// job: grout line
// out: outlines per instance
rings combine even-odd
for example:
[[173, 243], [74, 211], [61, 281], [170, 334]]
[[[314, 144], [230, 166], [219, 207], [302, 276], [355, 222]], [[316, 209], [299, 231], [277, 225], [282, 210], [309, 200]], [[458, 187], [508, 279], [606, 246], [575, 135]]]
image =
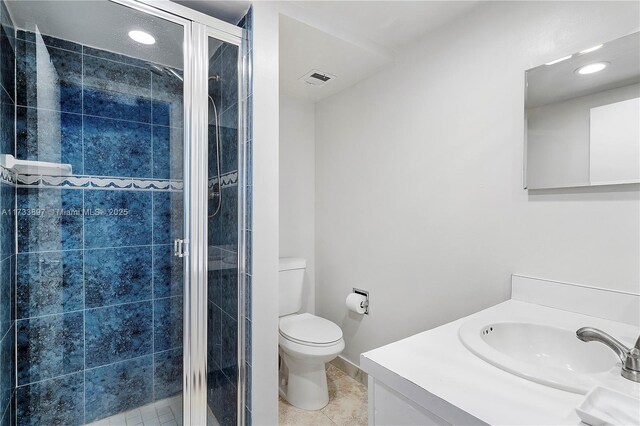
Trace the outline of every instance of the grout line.
[[[151, 349], [152, 357], [152, 386], [151, 393], [152, 401], [155, 401], [156, 397], [155, 374], [156, 361], [155, 344], [155, 333], [156, 327], [155, 309], [157, 300], [155, 296], [154, 280], [155, 280], [154, 268], [155, 264], [155, 251], [152, 245], [151, 252], [151, 297], [153, 301], [151, 308], [151, 330], [152, 334], [151, 339], [152, 351]], [[152, 193], [151, 200], [151, 241], [154, 242], [154, 213], [156, 197]], [[152, 150], [152, 157], [153, 155], [153, 148]], [[152, 149], [153, 147], [153, 141], [152, 143]], [[153, 173], [153, 166], [152, 171]]]
[[147, 354], [141, 355], [126, 359], [112, 362], [107, 364], [101, 365], [94, 367], [90, 367], [85, 370], [86, 371], [90, 371], [112, 366], [126, 362], [132, 361], [139, 360], [146, 357], [149, 357], [153, 354], [149, 353]]
[[[28, 33], [36, 35], [33, 31], [30, 31], [22, 29], [16, 28], [17, 32], [21, 32], [25, 34], [25, 36], [20, 36], [16, 35], [15, 38], [16, 41], [20, 41], [25, 43], [29, 43], [33, 45], [39, 45], [59, 50], [62, 50], [66, 52], [75, 53], [81, 55], [82, 53], [82, 49], [80, 51], [72, 50], [68, 48], [63, 47], [53, 46], [37, 39], [33, 40], [26, 40], [26, 34]], [[44, 34], [40, 34], [47, 37], [55, 38], [55, 37]], [[68, 40], [58, 39], [59, 40], [67, 41]], [[78, 44], [82, 48], [82, 45]]]
[[322, 415], [324, 415], [333, 425], [337, 425], [337, 423], [333, 421], [333, 419], [326, 414], [321, 410]]
[[[59, 178], [73, 178], [96, 179], [138, 180], [145, 181], [173, 182], [182, 183], [183, 179], [149, 177], [113, 175], [94, 175], [81, 173], [64, 176], [40, 174], [17, 174], [12, 170], [0, 165], [0, 169], [11, 175], [22, 176], [33, 176]], [[221, 174], [223, 176], [231, 175], [237, 172], [237, 170], [232, 170]], [[11, 186], [11, 183], [4, 182], [5, 184]], [[25, 183], [20, 185], [26, 185]]]
[[[169, 182], [182, 182], [182, 179], [161, 178], [149, 177], [124, 176], [106, 175], [75, 174], [67, 176], [54, 176], [34, 174], [19, 174], [19, 176], [32, 176], [53, 177], [57, 178], [62, 177], [66, 178], [107, 179], [130, 180], [154, 181]], [[1, 168], [11, 173], [15, 173], [9, 169], [5, 168], [6, 167], [0, 165], [0, 169]], [[233, 170], [222, 175], [227, 175], [232, 174], [237, 171]]]
[[[87, 426], [91, 426], [97, 423], [105, 422], [105, 425], [113, 425], [113, 421], [117, 419], [121, 422], [125, 419], [130, 418], [135, 418], [139, 417], [142, 421], [142, 425], [146, 425], [145, 418], [142, 414], [143, 409], [148, 412], [152, 412], [151, 419], [147, 417], [146, 420], [154, 424], [160, 424], [160, 418], [161, 416], [158, 410], [165, 407], [168, 407], [169, 411], [176, 423], [181, 424], [181, 422], [173, 411], [173, 405], [176, 399], [182, 399], [182, 395], [175, 395], [157, 401], [153, 401], [149, 403], [99, 419], [87, 424]], [[166, 408], [163, 412], [162, 416], [166, 415]], [[118, 423], [120, 426], [122, 423]]]
[[[152, 126], [153, 125], [172, 128], [177, 129], [183, 129], [183, 127], [169, 126], [157, 124], [154, 124], [150, 121], [144, 121], [128, 120], [124, 119], [92, 114], [88, 114], [83, 111], [81, 113], [56, 109], [46, 108], [34, 106], [26, 105], [16, 104], [16, 108], [25, 108], [37, 110], [42, 111], [53, 112], [57, 112], [63, 114], [68, 114], [86, 116], [86, 117], [103, 119], [107, 120], [118, 121], [129, 123], [139, 124]], [[146, 98], [145, 96], [141, 95], [132, 95], [141, 98]], [[108, 91], [107, 89], [102, 91]]]
[[[96, 370], [101, 368], [108, 367], [126, 362], [132, 361], [151, 356], [153, 354], [148, 354], [142, 355], [98, 366], [75, 371], [44, 379], [33, 382], [25, 383], [20, 385], [16, 384], [16, 389], [23, 388], [37, 384], [59, 379], [81, 373], [86, 377], [86, 372], [89, 371]], [[159, 353], [167, 352], [176, 350], [181, 348], [182, 346], [175, 347], [165, 350], [158, 352]]]
[[[155, 300], [151, 298], [135, 301], [125, 302], [117, 304], [106, 305], [102, 306], [92, 307], [84, 309], [76, 309], [76, 310], [57, 313], [46, 314], [44, 315], [27, 317], [23, 318], [17, 318], [14, 322], [45, 318], [47, 317], [63, 315], [88, 311], [92, 311], [102, 309], [117, 307], [127, 305], [142, 303], [153, 302]], [[174, 299], [184, 297], [181, 295], [177, 295], [175, 296], [170, 296], [162, 297], [155, 299], [157, 301], [169, 299]]]
[[150, 78], [150, 122], [152, 125], [149, 130], [150, 131], [151, 153], [150, 159], [151, 169], [151, 176], [155, 176], [154, 165], [154, 138], [153, 126], [154, 120], [154, 98], [153, 94], [154, 78], [154, 74], [149, 70]]
[[0, 87], [4, 93], [8, 96], [11, 101], [15, 108], [16, 102], [16, 101], [11, 94], [10, 95], [8, 91], [0, 82]]
[[[85, 124], [84, 115], [84, 55], [81, 55], [81, 113], [82, 111], [81, 120], [81, 144], [82, 156], [81, 154], [82, 160], [82, 172], [84, 173], [86, 168], [85, 153], [84, 147], [85, 143], [84, 138], [84, 128]], [[81, 51], [83, 50], [81, 47]]]
[[[86, 263], [85, 248], [85, 218], [83, 213], [82, 222], [82, 266], [83, 300], [83, 311], [82, 315], [83, 321], [83, 423], [86, 423], [87, 413], [86, 372], [87, 368], [86, 355], [87, 351], [86, 338], [86, 291], [85, 268]], [[84, 129], [85, 125], [84, 106], [84, 47], [81, 45], [81, 61], [82, 65], [81, 76], [81, 110], [82, 114], [81, 119], [82, 123], [81, 128], [82, 166], [82, 172], [84, 173], [86, 169], [85, 152], [85, 140]], [[85, 191], [82, 189], [82, 212], [85, 212]]]
[[74, 371], [70, 373], [61, 374], [58, 376], [52, 377], [35, 382], [25, 383], [15, 387], [18, 388], [26, 388], [24, 387], [35, 385], [53, 380], [57, 380], [66, 377], [82, 373], [86, 376], [86, 371], [96, 370], [100, 368], [107, 367], [129, 361], [133, 361], [142, 358], [150, 356], [152, 354], [147, 354], [131, 358], [129, 358], [107, 364], [96, 366], [98, 367], [92, 367], [81, 370]]
[[[143, 60], [133, 57], [102, 49], [88, 45], [73, 42], [71, 42], [81, 47], [80, 51], [73, 50], [64, 47], [54, 46], [41, 40], [32, 41], [25, 38], [16, 36], [15, 39], [26, 43], [41, 45], [51, 49], [61, 50], [67, 52], [74, 53], [80, 55], [107, 61], [123, 65], [134, 67], [142, 70], [146, 70], [146, 66], [140, 65], [128, 62], [108, 58], [85, 52], [86, 48], [94, 50], [100, 50], [120, 56], [136, 62], [144, 62], [145, 65], [149, 63], [159, 65], [158, 63]], [[67, 41], [69, 40], [60, 39], [51, 35], [43, 34], [44, 36], [60, 40]], [[33, 33], [32, 31], [20, 30], [26, 33]]]
[[[15, 393], [15, 388], [11, 390], [7, 405], [5, 408], [5, 410], [0, 418], [0, 419], [4, 420], [5, 415], [11, 416], [12, 415], [11, 411], [12, 404], [12, 400], [17, 397]], [[14, 424], [14, 426], [17, 422], [12, 419], [11, 417], [9, 424]], [[4, 424], [8, 424], [3, 421], [0, 423]]]
[[[15, 214], [12, 221], [13, 237], [13, 255], [15, 255], [13, 262], [14, 266], [13, 285], [13, 290], [14, 296], [12, 309], [14, 313], [13, 322], [14, 331], [13, 356], [14, 367], [12, 396], [16, 398], [16, 407], [17, 405], [17, 397], [16, 392], [18, 380], [17, 375], [18, 362], [17, 353], [17, 344], [18, 340], [17, 325], [16, 319], [18, 310], [17, 308], [18, 302], [18, 271], [17, 264], [18, 242], [18, 218]], [[17, 76], [18, 59], [15, 54], [18, 50], [17, 45], [14, 40], [14, 65], [13, 69], [14, 81], [14, 91], [13, 96], [14, 100], [13, 107], [13, 116], [14, 120], [13, 127], [13, 153], [17, 155], [18, 140], [17, 135], [17, 95], [18, 91]], [[15, 183], [13, 191], [13, 211], [17, 213], [18, 199], [17, 188], [15, 184], [17, 184], [17, 176], [14, 172]], [[11, 420], [17, 422], [17, 410]], [[14, 37], [18, 34], [14, 25]], [[13, 404], [10, 398], [9, 405]], [[12, 21], [11, 16], [8, 20]]]
[[[112, 191], [148, 192], [177, 193], [182, 193], [182, 189], [166, 188], [167, 189], [149, 188], [143, 188], [127, 187], [123, 188], [113, 187], [89, 187], [67, 186], [61, 186], [33, 185], [18, 184], [15, 188], [22, 189], [36, 189], [40, 190], [45, 189], [77, 190]], [[236, 186], [232, 184], [228, 186]]]
[[2, 337], [1, 339], [0, 337], [0, 342], [4, 341], [5, 338], [9, 335], [12, 328], [13, 327], [14, 327], [16, 321], [14, 320], [15, 321], [10, 321], [11, 324], [6, 331]]
[[136, 61], [141, 61], [145, 62], [145, 65], [149, 63], [158, 64], [153, 62], [140, 60], [140, 59], [133, 57], [116, 53], [108, 50], [98, 49], [98, 48], [86, 45], [82, 45], [83, 49], [83, 55], [86, 56], [119, 64], [134, 67], [143, 70], [147, 70], [146, 66], [141, 65], [138, 65], [127, 62], [120, 61], [91, 54], [85, 52], [85, 48], [87, 47], [94, 50], [101, 50], [118, 55], [123, 56], [129, 59]]
[[121, 246], [102, 247], [88, 248], [75, 248], [71, 249], [51, 250], [36, 251], [22, 252], [18, 252], [17, 255], [37, 254], [54, 253], [58, 253], [80, 251], [105, 250], [121, 249], [138, 248], [150, 247], [161, 246], [171, 246], [171, 244], [147, 244], [143, 245]]
[[74, 375], [75, 374], [79, 374], [85, 370], [78, 370], [73, 372], [72, 372], [41, 380], [34, 382], [27, 383], [19, 385], [16, 386], [16, 389], [23, 388], [37, 384], [43, 383], [48, 381], [55, 380]]
[[95, 118], [101, 118], [110, 120], [119, 121], [130, 123], [142, 124], [166, 128], [177, 130], [183, 130], [184, 128], [180, 126], [174, 126], [161, 124], [157, 124], [150, 121], [150, 122], [139, 121], [122, 119], [98, 115], [82, 113], [42, 107], [28, 105], [24, 105], [15, 103], [16, 109], [19, 108], [36, 110], [50, 112], [55, 112], [63, 114], [68, 114], [73, 115], [90, 117]]

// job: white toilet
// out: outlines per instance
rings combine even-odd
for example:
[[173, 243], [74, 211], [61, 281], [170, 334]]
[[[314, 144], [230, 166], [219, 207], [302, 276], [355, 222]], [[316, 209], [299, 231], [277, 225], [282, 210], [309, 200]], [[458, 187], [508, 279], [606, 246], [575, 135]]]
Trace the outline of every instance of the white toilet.
[[328, 320], [308, 313], [298, 313], [301, 308], [304, 272], [306, 267], [306, 259], [296, 258], [280, 258], [279, 285], [279, 350], [282, 362], [280, 369], [280, 394], [292, 405], [305, 410], [317, 410], [326, 406], [329, 400], [325, 368], [325, 364], [341, 353], [345, 346], [342, 331], [339, 326]]

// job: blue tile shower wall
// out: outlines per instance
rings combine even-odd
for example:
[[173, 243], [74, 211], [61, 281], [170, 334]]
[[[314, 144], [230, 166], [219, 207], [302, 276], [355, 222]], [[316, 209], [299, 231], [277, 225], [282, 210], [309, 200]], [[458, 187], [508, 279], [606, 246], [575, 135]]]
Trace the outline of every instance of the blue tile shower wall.
[[[166, 178], [181, 179], [181, 132], [175, 129], [182, 129], [182, 83], [174, 76], [151, 72], [149, 65], [139, 60], [57, 39], [19, 30], [16, 45], [18, 61], [16, 70], [17, 100], [17, 137], [18, 157], [23, 159], [70, 163], [75, 175], [112, 176], [146, 178]], [[48, 78], [57, 84], [44, 90], [41, 81]], [[156, 168], [153, 163], [154, 158], [165, 162]], [[43, 57], [49, 62], [43, 67]], [[46, 93], [38, 97], [39, 90]]]
[[[5, 170], [0, 170], [2, 177], [0, 181], [0, 424], [4, 426], [15, 423], [15, 383], [16, 375], [15, 352], [15, 274], [16, 257], [15, 236], [15, 208], [16, 192], [12, 176]], [[15, 30], [4, 1], [0, 1], [0, 153], [15, 155]]]
[[[17, 253], [14, 257], [19, 272], [16, 283], [17, 423], [23, 425], [84, 424], [182, 392], [182, 264], [172, 256], [171, 240], [181, 234], [182, 193], [177, 191], [19, 186], [14, 192], [17, 205]], [[33, 33], [18, 31], [14, 44], [17, 52], [16, 77], [16, 135], [17, 157], [23, 159], [71, 163], [74, 175], [103, 176], [118, 178], [182, 179], [182, 84], [177, 78], [151, 72], [148, 62]], [[58, 82], [54, 87], [42, 87], [42, 81]]]

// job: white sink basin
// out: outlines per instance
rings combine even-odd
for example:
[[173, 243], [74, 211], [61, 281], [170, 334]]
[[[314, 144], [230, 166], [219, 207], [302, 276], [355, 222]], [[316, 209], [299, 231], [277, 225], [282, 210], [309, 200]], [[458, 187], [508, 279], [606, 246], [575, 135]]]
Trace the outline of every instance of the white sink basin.
[[469, 321], [459, 328], [459, 337], [462, 342], [471, 352], [488, 362], [508, 372], [533, 381], [557, 388], [577, 393], [585, 394], [596, 385], [620, 383], [620, 361], [613, 351], [603, 345], [594, 342], [586, 343], [576, 338], [575, 331], [547, 325], [521, 322], [497, 322], [489, 324], [480, 324], [476, 321]]

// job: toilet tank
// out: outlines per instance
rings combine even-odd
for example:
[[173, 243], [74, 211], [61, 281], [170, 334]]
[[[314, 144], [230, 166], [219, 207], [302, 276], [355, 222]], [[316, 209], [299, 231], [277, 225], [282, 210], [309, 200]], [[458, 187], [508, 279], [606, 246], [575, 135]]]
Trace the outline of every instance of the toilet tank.
[[304, 273], [306, 268], [306, 260], [302, 258], [279, 258], [279, 316], [287, 315], [299, 312], [301, 308], [304, 277]]

